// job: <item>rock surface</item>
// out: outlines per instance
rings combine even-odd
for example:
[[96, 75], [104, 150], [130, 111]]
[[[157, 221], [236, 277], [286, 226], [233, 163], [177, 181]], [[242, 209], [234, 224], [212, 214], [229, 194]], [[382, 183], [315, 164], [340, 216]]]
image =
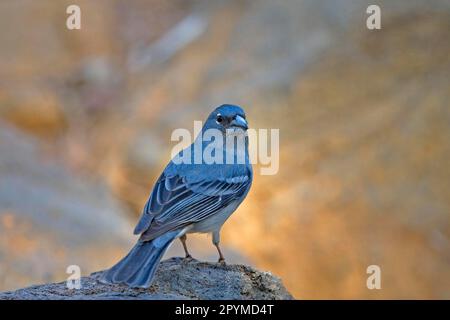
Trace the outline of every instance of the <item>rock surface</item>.
[[293, 298], [283, 285], [280, 279], [268, 272], [262, 272], [245, 265], [224, 265], [180, 258], [172, 258], [162, 262], [157, 272], [153, 285], [148, 289], [132, 288], [122, 285], [106, 285], [97, 281], [101, 272], [97, 272], [81, 279], [81, 289], [68, 289], [65, 282], [38, 285], [14, 291], [0, 293], [0, 300], [23, 299], [51, 300], [60, 299], [100, 300], [107, 299], [217, 299], [289, 299]]

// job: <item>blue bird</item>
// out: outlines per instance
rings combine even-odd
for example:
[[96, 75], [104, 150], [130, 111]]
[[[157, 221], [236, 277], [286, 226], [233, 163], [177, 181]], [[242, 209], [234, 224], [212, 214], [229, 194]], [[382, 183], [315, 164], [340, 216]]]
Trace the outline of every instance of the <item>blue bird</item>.
[[[134, 232], [140, 235], [138, 242], [125, 257], [110, 269], [104, 272], [101, 277], [101, 281], [105, 283], [124, 283], [130, 286], [148, 288], [151, 284], [156, 270], [163, 255], [170, 245], [176, 238], [180, 238], [187, 258], [191, 257], [186, 247], [186, 233], [212, 233], [212, 242], [217, 248], [219, 255], [219, 262], [225, 262], [224, 256], [219, 248], [221, 227], [242, 202], [248, 193], [252, 183], [253, 175], [248, 153], [248, 139], [246, 132], [248, 125], [243, 109], [238, 106], [226, 104], [215, 109], [208, 117], [196, 141], [171, 160], [155, 184]], [[223, 142], [218, 143], [214, 152], [223, 152], [223, 163], [206, 163], [203, 158], [200, 162], [190, 161], [181, 162], [173, 160], [187, 152], [192, 161], [195, 156], [195, 144], [208, 129], [216, 129], [222, 137]], [[231, 150], [225, 139], [230, 135], [244, 137], [245, 144], [236, 143]], [[232, 151], [235, 156], [243, 153], [244, 162], [234, 161], [226, 164], [226, 154]], [[202, 153], [213, 140], [209, 141], [200, 141]]]

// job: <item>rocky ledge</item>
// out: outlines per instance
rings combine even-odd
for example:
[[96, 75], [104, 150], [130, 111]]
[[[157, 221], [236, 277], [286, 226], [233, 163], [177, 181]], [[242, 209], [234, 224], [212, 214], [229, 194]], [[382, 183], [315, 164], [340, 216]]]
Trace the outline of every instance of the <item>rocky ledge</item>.
[[151, 287], [147, 289], [133, 288], [123, 285], [104, 285], [97, 280], [102, 271], [94, 273], [89, 276], [81, 278], [81, 289], [68, 289], [65, 282], [37, 285], [13, 291], [0, 293], [0, 300], [4, 299], [8, 300], [19, 299], [28, 300], [32, 299], [43, 300], [69, 299], [73, 300], [150, 299], [275, 299], [294, 299], [283, 285], [281, 279], [268, 272], [262, 272], [245, 265], [224, 265], [216, 263], [201, 262], [194, 259], [188, 260], [180, 258], [172, 258], [161, 262]]

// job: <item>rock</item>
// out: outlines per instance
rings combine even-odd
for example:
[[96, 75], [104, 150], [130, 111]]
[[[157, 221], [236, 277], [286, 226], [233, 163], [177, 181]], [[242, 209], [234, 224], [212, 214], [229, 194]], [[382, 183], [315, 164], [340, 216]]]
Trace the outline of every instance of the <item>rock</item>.
[[13, 291], [0, 293], [0, 300], [30, 299], [43, 300], [65, 299], [76, 300], [86, 300], [109, 299], [113, 300], [136, 299], [266, 299], [270, 300], [293, 299], [291, 295], [285, 288], [279, 278], [268, 272], [262, 272], [245, 265], [222, 265], [217, 263], [201, 262], [194, 259], [188, 260], [179, 257], [166, 260], [161, 263], [157, 271], [154, 282], [149, 289], [133, 288], [123, 285], [105, 285], [98, 281], [101, 272], [94, 273], [89, 276], [81, 278], [81, 289], [67, 289], [66, 282], [52, 283], [33, 286]]

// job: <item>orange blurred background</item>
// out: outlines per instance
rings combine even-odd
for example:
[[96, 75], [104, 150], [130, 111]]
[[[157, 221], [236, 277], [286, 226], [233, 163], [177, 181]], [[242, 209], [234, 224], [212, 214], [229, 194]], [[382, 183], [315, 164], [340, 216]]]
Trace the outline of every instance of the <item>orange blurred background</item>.
[[[252, 128], [280, 128], [280, 171], [274, 176], [255, 175], [254, 184], [246, 201], [222, 228], [222, 242], [229, 262], [250, 264], [278, 275], [296, 298], [426, 298], [450, 298], [450, 106], [450, 7], [448, 1], [377, 1], [382, 11], [382, 30], [367, 30], [366, 23], [368, 1], [337, 0], [232, 1], [182, 0], [19, 1], [0, 1], [0, 290], [9, 290], [36, 283], [66, 279], [66, 266], [77, 263], [84, 274], [108, 267], [125, 254], [136, 238], [131, 233], [153, 184], [170, 157], [172, 131], [177, 128], [192, 129], [194, 120], [203, 120], [214, 107], [227, 102], [244, 106]], [[195, 258], [216, 261], [216, 252], [209, 239], [202, 235], [187, 239]], [[81, 9], [81, 30], [66, 29], [67, 5], [78, 4]], [[382, 274], [381, 290], [368, 290], [366, 267], [379, 264]], [[183, 254], [178, 241], [165, 256]]]

